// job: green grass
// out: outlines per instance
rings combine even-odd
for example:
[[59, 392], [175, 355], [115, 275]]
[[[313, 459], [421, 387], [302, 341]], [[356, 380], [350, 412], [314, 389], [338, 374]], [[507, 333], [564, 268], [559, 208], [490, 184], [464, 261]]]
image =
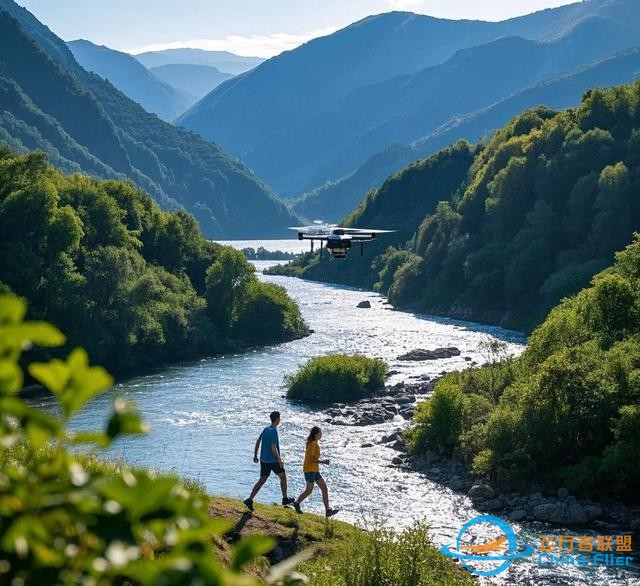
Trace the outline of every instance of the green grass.
[[[425, 524], [419, 523], [401, 533], [394, 531], [376, 523], [366, 531], [350, 524], [307, 513], [299, 515], [292, 510], [275, 505], [256, 504], [254, 514], [248, 515], [243, 504], [235, 499], [212, 497], [210, 503], [210, 514], [215, 517], [229, 520], [240, 528], [237, 532], [232, 530], [236, 538], [245, 537], [255, 534], [269, 535], [275, 539], [289, 556], [312, 547], [313, 557], [299, 566], [299, 571], [308, 576], [310, 586], [463, 586], [477, 584], [471, 575], [436, 550], [428, 536], [428, 528]], [[265, 568], [256, 568], [258, 575], [264, 575]]]

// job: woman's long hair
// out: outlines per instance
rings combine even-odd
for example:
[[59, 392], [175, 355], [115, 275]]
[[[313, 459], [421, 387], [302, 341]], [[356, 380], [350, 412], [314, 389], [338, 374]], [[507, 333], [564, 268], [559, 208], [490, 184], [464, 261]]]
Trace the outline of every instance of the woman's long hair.
[[318, 434], [321, 430], [321, 428], [317, 426], [315, 426], [311, 428], [306, 444], [307, 443], [308, 444], [311, 442], [316, 440]]

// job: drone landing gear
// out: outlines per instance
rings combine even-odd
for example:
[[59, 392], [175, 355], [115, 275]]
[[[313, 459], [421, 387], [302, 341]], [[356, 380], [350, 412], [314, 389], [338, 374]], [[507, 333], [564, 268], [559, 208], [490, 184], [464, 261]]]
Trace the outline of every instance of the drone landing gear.
[[363, 256], [363, 252], [364, 244], [361, 240], [360, 245], [360, 252], [361, 252], [360, 256], [362, 257]]

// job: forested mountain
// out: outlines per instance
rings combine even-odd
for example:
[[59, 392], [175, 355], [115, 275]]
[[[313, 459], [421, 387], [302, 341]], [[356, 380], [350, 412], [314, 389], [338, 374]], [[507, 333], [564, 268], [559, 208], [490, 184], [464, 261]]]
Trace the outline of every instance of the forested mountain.
[[146, 52], [134, 55], [142, 64], [149, 68], [157, 67], [170, 64], [187, 64], [212, 66], [225, 73], [235, 75], [243, 73], [252, 69], [264, 61], [264, 58], [240, 56], [226, 51], [213, 51], [189, 48], [170, 49]]
[[453, 117], [481, 109], [525, 87], [630, 46], [640, 44], [640, 4], [627, 0], [593, 0], [498, 23], [441, 20], [407, 13], [394, 13], [371, 17], [327, 37], [318, 39], [266, 62], [248, 74], [224, 84], [179, 119], [180, 124], [218, 142], [245, 161], [281, 194], [301, 193], [351, 173], [371, 155], [392, 144], [417, 140]]
[[234, 76], [229, 73], [224, 73], [214, 66], [208, 65], [186, 64], [168, 64], [151, 68], [148, 70], [155, 76], [185, 94], [188, 98], [188, 105], [189, 107], [197, 102], [223, 82]]
[[47, 165], [44, 153], [16, 154], [0, 143], [0, 294], [11, 292], [27, 298], [34, 316], [54, 322], [68, 333], [70, 346], [83, 345], [95, 359], [117, 371], [156, 365], [165, 361], [183, 360], [258, 344], [288, 340], [307, 332], [298, 308], [281, 287], [258, 282], [253, 267], [241, 252], [204, 240], [193, 217], [184, 212], [162, 212], [150, 197], [127, 182], [97, 180], [81, 174], [65, 176]]
[[218, 147], [189, 132], [177, 128], [148, 113], [106, 81], [80, 67], [64, 42], [54, 35], [28, 12], [10, 0], [0, 0], [0, 105], [0, 137], [18, 150], [42, 149], [50, 155], [52, 163], [68, 171], [82, 170], [103, 177], [127, 177], [146, 190], [165, 207], [183, 207], [197, 218], [205, 235], [217, 238], [280, 236], [295, 217], [249, 170]]
[[148, 112], [157, 114], [162, 119], [171, 122], [193, 104], [192, 100], [173, 86], [163, 81], [149, 72], [142, 64], [130, 55], [103, 46], [99, 46], [85, 40], [75, 40], [67, 43], [78, 63], [87, 70], [95, 73], [112, 84], [130, 98], [139, 104]]
[[[614, 251], [622, 248], [640, 228], [640, 200], [636, 197], [640, 186], [640, 84], [587, 91], [580, 106], [560, 113], [541, 106], [517, 116], [486, 144], [471, 148], [464, 141], [425, 160], [414, 163], [373, 191], [346, 221], [347, 225], [398, 228], [398, 233], [371, 243], [372, 262], [327, 263], [307, 257], [289, 270], [304, 276], [375, 288], [389, 294], [390, 300], [403, 307], [528, 329], [537, 324], [552, 306], [587, 284], [593, 275], [612, 262]], [[385, 251], [386, 244], [396, 246]]]
[[339, 221], [357, 206], [369, 190], [380, 185], [384, 179], [400, 170], [410, 162], [426, 156], [460, 139], [479, 140], [490, 135], [523, 110], [543, 104], [555, 109], [562, 109], [577, 105], [586, 90], [596, 87], [608, 87], [634, 81], [640, 74], [640, 47], [635, 47], [523, 89], [481, 110], [453, 118], [429, 134], [408, 145], [394, 145], [374, 155], [355, 172], [334, 183], [330, 183], [305, 195], [294, 203], [294, 209], [306, 218], [322, 218], [328, 221]]

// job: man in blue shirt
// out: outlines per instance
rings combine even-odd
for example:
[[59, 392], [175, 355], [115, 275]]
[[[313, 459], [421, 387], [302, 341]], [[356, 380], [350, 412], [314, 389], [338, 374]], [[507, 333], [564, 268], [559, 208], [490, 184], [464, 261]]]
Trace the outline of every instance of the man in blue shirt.
[[[271, 425], [265, 428], [257, 439], [254, 450], [254, 463], [260, 462], [261, 469], [259, 479], [254, 486], [250, 496], [243, 501], [249, 510], [253, 512], [253, 500], [261, 488], [267, 480], [272, 471], [279, 477], [282, 493], [282, 505], [285, 506], [292, 504], [295, 500], [287, 496], [287, 480], [282, 459], [280, 453], [278, 432], [277, 427], [280, 422], [280, 413], [275, 411], [270, 414]], [[258, 450], [260, 447], [260, 459], [258, 459]]]

